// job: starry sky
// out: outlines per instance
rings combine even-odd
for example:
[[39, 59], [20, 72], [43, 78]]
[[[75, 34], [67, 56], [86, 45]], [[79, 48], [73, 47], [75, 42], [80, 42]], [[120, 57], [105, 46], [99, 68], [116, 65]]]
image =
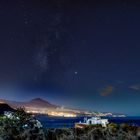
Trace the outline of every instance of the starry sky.
[[107, 112], [107, 111], [123, 113], [130, 115], [140, 115], [139, 105], [140, 107], [140, 46], [140, 2], [127, 0], [119, 0], [115, 2], [111, 0], [103, 1], [94, 1], [87, 0], [83, 1], [47, 0], [1, 0], [0, 3], [0, 98], [4, 98], [14, 100], [29, 100], [36, 97], [41, 97], [53, 103], [70, 107]]

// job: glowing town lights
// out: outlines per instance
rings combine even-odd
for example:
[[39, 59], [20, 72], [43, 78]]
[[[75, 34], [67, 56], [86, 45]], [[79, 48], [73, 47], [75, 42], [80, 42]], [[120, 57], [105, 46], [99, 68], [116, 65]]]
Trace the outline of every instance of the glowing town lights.
[[62, 111], [53, 111], [44, 109], [30, 108], [26, 108], [26, 112], [28, 113], [37, 114], [44, 114], [52, 116], [65, 117], [76, 117], [76, 113], [70, 113]]

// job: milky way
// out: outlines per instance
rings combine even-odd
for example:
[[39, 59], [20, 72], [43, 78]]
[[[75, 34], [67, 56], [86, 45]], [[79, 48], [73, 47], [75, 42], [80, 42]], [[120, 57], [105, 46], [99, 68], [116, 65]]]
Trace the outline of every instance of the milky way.
[[[105, 1], [81, 1], [47, 0], [32, 0], [28, 1], [24, 0], [1, 0], [0, 3], [0, 83], [0, 91], [5, 88], [8, 92], [1, 92], [0, 96], [19, 100], [36, 97], [41, 97], [55, 102], [73, 107], [92, 109], [102, 111], [125, 112], [131, 114], [140, 114], [139, 110], [140, 102], [139, 104], [140, 92], [139, 88], [140, 82], [140, 43], [139, 39], [140, 27], [139, 29], [140, 21], [139, 17], [140, 13], [140, 1], [120, 1], [122, 0], [114, 1], [109, 0]], [[12, 89], [15, 89], [18, 88], [19, 92], [12, 92]], [[11, 94], [7, 93], [11, 91]]]

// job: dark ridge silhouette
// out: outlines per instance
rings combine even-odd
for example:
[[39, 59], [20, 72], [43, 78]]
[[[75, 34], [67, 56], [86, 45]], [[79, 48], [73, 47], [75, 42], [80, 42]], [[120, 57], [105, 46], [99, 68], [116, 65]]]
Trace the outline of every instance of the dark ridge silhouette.
[[35, 98], [29, 101], [21, 102], [17, 101], [13, 101], [2, 99], [0, 99], [0, 102], [5, 103], [9, 105], [13, 108], [24, 107], [29, 107], [44, 108], [52, 108], [54, 109], [60, 106], [57, 106], [48, 102], [49, 101], [44, 100], [40, 98]]
[[29, 103], [29, 104], [34, 105], [38, 105], [44, 107], [44, 106], [49, 107], [53, 107], [54, 108], [58, 106], [52, 104], [47, 101], [40, 98], [34, 98], [36, 99], [32, 99]]
[[5, 111], [16, 111], [8, 105], [9, 104], [4, 103], [0, 103], [0, 114], [4, 114]]

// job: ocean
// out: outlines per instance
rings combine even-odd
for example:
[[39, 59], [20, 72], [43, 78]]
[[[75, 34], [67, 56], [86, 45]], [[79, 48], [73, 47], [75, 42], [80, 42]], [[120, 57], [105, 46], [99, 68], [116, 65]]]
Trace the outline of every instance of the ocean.
[[[84, 117], [67, 118], [61, 117], [50, 117], [43, 115], [39, 115], [35, 117], [42, 123], [42, 124], [44, 128], [73, 128], [75, 123], [78, 123], [79, 121], [83, 122], [84, 118]], [[119, 124], [123, 123], [127, 123], [134, 126], [140, 126], [140, 117], [104, 117], [108, 119], [110, 123], [115, 123]]]

